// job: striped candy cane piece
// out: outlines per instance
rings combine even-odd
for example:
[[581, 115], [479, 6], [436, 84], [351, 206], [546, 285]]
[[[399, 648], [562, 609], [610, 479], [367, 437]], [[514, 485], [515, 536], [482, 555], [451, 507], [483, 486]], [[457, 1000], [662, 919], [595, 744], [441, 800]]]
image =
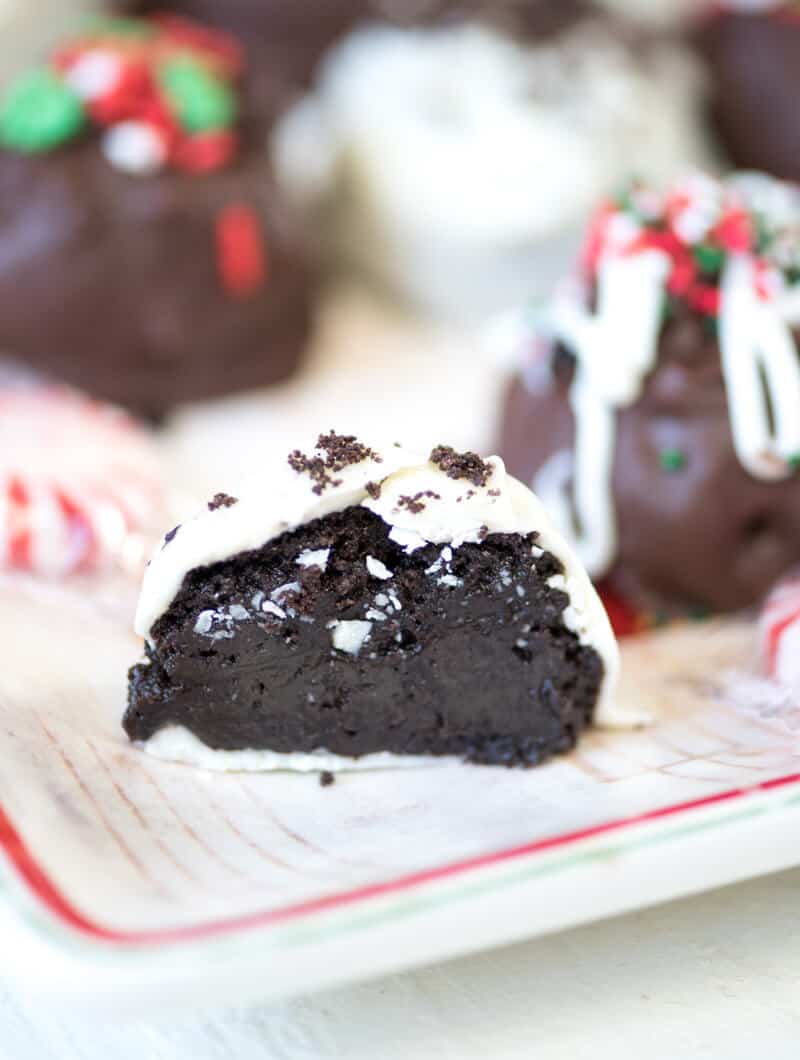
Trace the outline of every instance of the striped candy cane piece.
[[779, 583], [769, 596], [761, 613], [759, 625], [761, 654], [764, 669], [768, 676], [781, 683], [800, 689], [800, 574], [795, 574]]
[[23, 570], [47, 577], [61, 577], [72, 573], [140, 565], [156, 525], [163, 521], [164, 495], [156, 450], [147, 432], [123, 411], [92, 400], [67, 387], [27, 384], [0, 387], [0, 568]]

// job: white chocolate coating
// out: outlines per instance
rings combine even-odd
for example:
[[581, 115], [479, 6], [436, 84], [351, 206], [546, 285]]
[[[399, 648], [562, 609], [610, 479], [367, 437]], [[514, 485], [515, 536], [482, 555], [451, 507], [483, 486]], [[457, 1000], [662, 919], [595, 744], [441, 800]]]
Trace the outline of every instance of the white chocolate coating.
[[402, 755], [389, 752], [375, 752], [357, 758], [333, 754], [324, 750], [309, 752], [278, 752], [262, 749], [222, 750], [209, 747], [183, 726], [170, 725], [158, 730], [141, 748], [154, 757], [170, 761], [175, 761], [218, 772], [262, 772], [285, 771], [306, 773], [321, 772], [365, 771], [390, 768], [420, 768], [454, 761], [453, 757]]
[[[172, 540], [158, 548], [146, 572], [136, 618], [136, 632], [147, 638], [154, 622], [167, 610], [189, 571], [262, 546], [281, 534], [330, 513], [362, 504], [386, 521], [391, 537], [399, 535], [408, 550], [432, 542], [443, 544], [443, 563], [464, 542], [479, 542], [486, 533], [539, 534], [531, 564], [541, 548], [555, 555], [563, 564], [565, 574], [557, 576], [558, 586], [570, 596], [563, 620], [582, 643], [595, 649], [603, 660], [605, 673], [596, 713], [599, 723], [618, 723], [612, 700], [619, 666], [618, 649], [604, 609], [580, 561], [555, 528], [539, 500], [526, 487], [506, 474], [502, 460], [493, 456], [488, 462], [492, 468], [485, 485], [477, 486], [463, 479], [451, 479], [436, 465], [395, 445], [377, 454], [332, 474], [338, 482], [315, 494], [313, 479], [286, 466], [280, 479], [258, 484], [231, 506], [204, 511], [182, 524]], [[414, 512], [400, 498], [420, 495], [424, 507]], [[366, 486], [379, 482], [380, 496], [372, 497]]]

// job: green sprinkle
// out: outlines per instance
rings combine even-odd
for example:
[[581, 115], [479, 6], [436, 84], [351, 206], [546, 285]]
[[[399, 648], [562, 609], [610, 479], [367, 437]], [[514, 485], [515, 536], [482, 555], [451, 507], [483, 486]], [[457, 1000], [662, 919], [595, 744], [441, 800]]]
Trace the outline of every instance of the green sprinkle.
[[234, 93], [227, 84], [212, 75], [203, 65], [188, 57], [182, 57], [165, 64], [159, 75], [160, 82], [177, 117], [184, 129], [193, 134], [228, 127], [233, 123], [236, 113], [236, 102]]
[[677, 472], [685, 469], [688, 463], [687, 455], [681, 450], [676, 448], [666, 448], [660, 451], [659, 458], [661, 466], [666, 472]]
[[800, 452], [789, 457], [787, 461], [789, 468], [793, 471], [800, 470]]
[[712, 338], [718, 339], [719, 332], [718, 317], [708, 316], [704, 315], [702, 321], [702, 328], [705, 334]]
[[693, 621], [702, 621], [706, 620], [710, 617], [711, 613], [710, 609], [706, 606], [701, 604], [693, 605], [689, 610], [689, 618]]
[[37, 69], [24, 74], [12, 84], [0, 106], [0, 141], [4, 146], [25, 153], [48, 151], [71, 139], [79, 133], [85, 122], [85, 111], [80, 99], [59, 76], [47, 69]]
[[706, 244], [702, 244], [695, 247], [693, 252], [695, 260], [702, 272], [711, 275], [715, 275], [720, 272], [725, 258], [725, 252], [720, 248]]
[[753, 216], [756, 236], [755, 241], [757, 254], [763, 253], [767, 248], [772, 238], [770, 224], [762, 212], [756, 212]]

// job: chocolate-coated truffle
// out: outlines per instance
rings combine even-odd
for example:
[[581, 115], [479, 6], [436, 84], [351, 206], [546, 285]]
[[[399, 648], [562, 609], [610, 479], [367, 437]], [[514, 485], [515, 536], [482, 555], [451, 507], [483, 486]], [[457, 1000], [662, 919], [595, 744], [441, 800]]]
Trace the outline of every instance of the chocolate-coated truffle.
[[[273, 117], [259, 77], [239, 70], [238, 44], [223, 35], [173, 21], [157, 27], [144, 20], [92, 31], [62, 47], [45, 70], [12, 87], [0, 111], [0, 348], [38, 370], [156, 418], [180, 402], [197, 400], [283, 379], [295, 369], [308, 333], [311, 279], [305, 252], [272, 179], [265, 141]], [[61, 106], [46, 110], [37, 104], [43, 96]], [[139, 33], [133, 42], [124, 34]]]
[[614, 595], [646, 613], [731, 611], [756, 603], [780, 575], [800, 561], [800, 363], [797, 344], [800, 208], [795, 191], [765, 178], [719, 184], [699, 176], [671, 189], [663, 198], [642, 187], [601, 208], [589, 235], [579, 277], [548, 311], [545, 340], [536, 343], [507, 396], [501, 450], [511, 470], [535, 487], [576, 545], [595, 579], [603, 579]]

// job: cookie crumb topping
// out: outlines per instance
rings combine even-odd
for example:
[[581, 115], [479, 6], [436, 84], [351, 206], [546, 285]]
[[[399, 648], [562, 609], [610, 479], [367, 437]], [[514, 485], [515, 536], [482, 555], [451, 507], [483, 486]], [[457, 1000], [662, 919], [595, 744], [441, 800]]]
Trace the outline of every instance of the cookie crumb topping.
[[208, 502], [207, 507], [209, 511], [215, 511], [221, 508], [229, 508], [238, 503], [238, 499], [230, 495], [223, 492], [219, 492], [214, 495], [211, 501]]
[[458, 454], [452, 447], [440, 445], [434, 448], [429, 457], [429, 461], [437, 466], [449, 477], [453, 479], [463, 479], [470, 482], [476, 486], [485, 486], [491, 474], [492, 466], [475, 453], [470, 451]]
[[325, 456], [315, 455], [309, 456], [298, 450], [291, 452], [288, 457], [289, 466], [299, 474], [308, 474], [314, 483], [312, 492], [320, 496], [328, 486], [339, 486], [342, 480], [333, 478], [331, 472], [339, 472], [350, 466], [358, 464], [369, 458], [376, 463], [382, 463], [380, 455], [370, 448], [357, 440], [354, 435], [339, 435], [332, 430], [325, 434], [319, 434], [315, 448]]
[[411, 514], [418, 514], [424, 510], [426, 506], [423, 502], [424, 499], [428, 499], [441, 500], [441, 495], [431, 490], [427, 490], [418, 492], [412, 496], [408, 495], [400, 496], [398, 500], [398, 507], [402, 508], [405, 507]]

